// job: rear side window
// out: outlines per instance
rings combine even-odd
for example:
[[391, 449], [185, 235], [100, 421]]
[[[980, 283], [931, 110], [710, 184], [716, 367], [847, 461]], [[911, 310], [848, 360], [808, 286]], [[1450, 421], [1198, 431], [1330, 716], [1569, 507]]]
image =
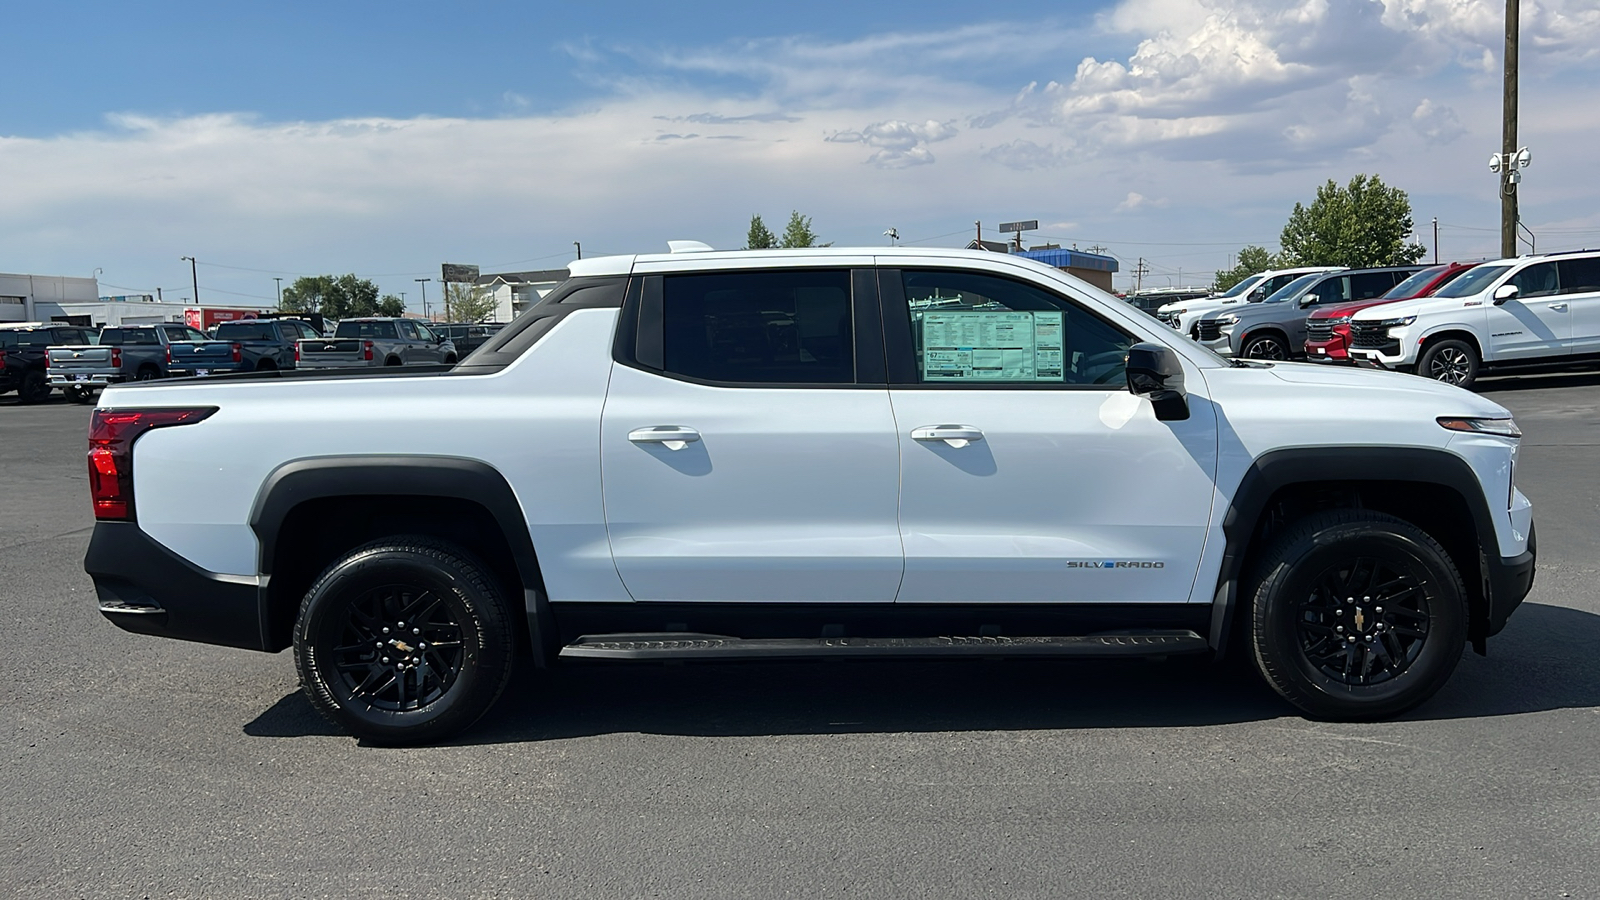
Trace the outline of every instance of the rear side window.
[[1561, 293], [1587, 293], [1600, 292], [1600, 257], [1579, 257], [1557, 261]]
[[1350, 287], [1349, 299], [1362, 300], [1380, 297], [1394, 287], [1399, 279], [1404, 278], [1405, 272], [1376, 272], [1348, 276]]
[[124, 332], [123, 339], [123, 345], [154, 345], [159, 344], [159, 340], [154, 331], [150, 329], [132, 329]]
[[661, 280], [662, 372], [692, 379], [737, 384], [830, 384], [854, 382], [850, 276], [848, 270], [802, 270], [666, 275]]
[[390, 321], [377, 322], [369, 321], [346, 321], [339, 324], [335, 334], [335, 338], [350, 338], [384, 340], [396, 340], [395, 322]]

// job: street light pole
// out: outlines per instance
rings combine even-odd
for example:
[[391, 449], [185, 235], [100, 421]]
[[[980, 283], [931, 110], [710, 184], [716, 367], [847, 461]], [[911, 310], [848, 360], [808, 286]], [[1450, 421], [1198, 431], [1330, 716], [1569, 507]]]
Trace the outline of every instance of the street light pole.
[[196, 262], [195, 258], [188, 256], [184, 256], [179, 259], [191, 262], [191, 268], [192, 282], [194, 293], [194, 303], [198, 306], [200, 302], [198, 296], [197, 274], [196, 269]]
[[282, 292], [281, 285], [282, 277], [273, 277], [276, 284], [278, 306], [281, 308], [282, 304]]
[[582, 258], [581, 243], [577, 241], [573, 241], [576, 251], [577, 259], [581, 260]]
[[429, 317], [427, 300], [426, 295], [426, 284], [432, 280], [431, 278], [416, 278], [415, 281], [421, 284], [422, 296], [422, 300], [424, 308], [424, 318], [431, 320]]

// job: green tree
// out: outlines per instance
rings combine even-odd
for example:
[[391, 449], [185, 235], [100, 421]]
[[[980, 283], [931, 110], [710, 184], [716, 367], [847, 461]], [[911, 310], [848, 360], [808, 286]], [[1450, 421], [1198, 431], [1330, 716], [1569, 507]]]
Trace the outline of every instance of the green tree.
[[1405, 243], [1413, 227], [1412, 211], [1406, 191], [1384, 185], [1379, 177], [1360, 174], [1343, 187], [1330, 180], [1318, 189], [1315, 200], [1308, 207], [1297, 203], [1281, 235], [1280, 242], [1285, 259], [1299, 265], [1331, 265], [1357, 267], [1401, 265], [1414, 263], [1422, 258], [1427, 249], [1419, 243]]
[[781, 248], [808, 248], [817, 246], [816, 240], [817, 236], [812, 229], [810, 217], [804, 216], [797, 211], [792, 211], [781, 240]]
[[406, 315], [406, 305], [401, 298], [392, 294], [385, 295], [377, 304], [375, 314], [380, 316], [393, 317], [402, 317]]
[[753, 215], [748, 229], [746, 249], [770, 249], [777, 246], [777, 238], [764, 224], [760, 215]]
[[397, 297], [392, 304], [387, 296], [380, 305], [378, 286], [372, 280], [359, 278], [352, 273], [338, 276], [328, 275], [300, 277], [285, 290], [280, 308], [285, 311], [302, 312], [319, 312], [335, 320], [357, 316], [388, 315], [382, 309], [398, 309], [395, 315], [403, 314], [404, 306]]
[[1278, 259], [1263, 247], [1247, 245], [1239, 251], [1236, 265], [1229, 269], [1218, 271], [1215, 276], [1213, 290], [1220, 292], [1225, 291], [1252, 275], [1277, 267]]
[[446, 315], [449, 321], [475, 324], [485, 321], [497, 311], [498, 303], [492, 291], [480, 286], [462, 283], [447, 283], [445, 290]]

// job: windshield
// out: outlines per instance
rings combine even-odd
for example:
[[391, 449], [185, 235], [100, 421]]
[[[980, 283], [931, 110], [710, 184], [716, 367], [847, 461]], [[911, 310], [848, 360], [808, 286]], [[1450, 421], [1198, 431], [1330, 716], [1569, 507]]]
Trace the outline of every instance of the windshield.
[[1300, 294], [1322, 277], [1326, 273], [1315, 273], [1302, 276], [1292, 281], [1261, 302], [1269, 303], [1285, 301]]
[[1441, 289], [1434, 296], [1447, 298], [1464, 297], [1477, 293], [1512, 267], [1508, 265], [1487, 265], [1474, 268]]
[[1400, 282], [1378, 299], [1391, 300], [1408, 299], [1418, 295], [1428, 283], [1448, 269], [1448, 266], [1435, 266], [1420, 271]]
[[1244, 294], [1264, 278], [1265, 273], [1258, 273], [1243, 280], [1223, 293], [1213, 295], [1213, 299], [1233, 298]]

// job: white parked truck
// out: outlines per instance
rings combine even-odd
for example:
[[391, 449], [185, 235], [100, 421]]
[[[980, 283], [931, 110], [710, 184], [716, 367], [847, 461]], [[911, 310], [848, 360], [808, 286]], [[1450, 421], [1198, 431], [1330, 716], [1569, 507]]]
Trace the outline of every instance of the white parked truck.
[[1286, 700], [1315, 717], [1389, 716], [1425, 700], [1449, 678], [1465, 643], [1481, 650], [1531, 588], [1535, 548], [1531, 506], [1513, 483], [1520, 434], [1505, 408], [1454, 386], [1378, 371], [1221, 359], [1112, 297], [1056, 270], [1016, 256], [951, 250], [834, 248], [602, 257], [571, 263], [571, 278], [450, 371], [281, 372], [108, 388], [92, 420], [89, 464], [97, 523], [86, 561], [105, 617], [131, 631], [273, 652], [291, 646], [310, 701], [354, 734], [386, 742], [434, 741], [472, 724], [500, 694], [518, 655], [539, 667], [565, 662], [1025, 656], [1096, 657], [1243, 653]]

